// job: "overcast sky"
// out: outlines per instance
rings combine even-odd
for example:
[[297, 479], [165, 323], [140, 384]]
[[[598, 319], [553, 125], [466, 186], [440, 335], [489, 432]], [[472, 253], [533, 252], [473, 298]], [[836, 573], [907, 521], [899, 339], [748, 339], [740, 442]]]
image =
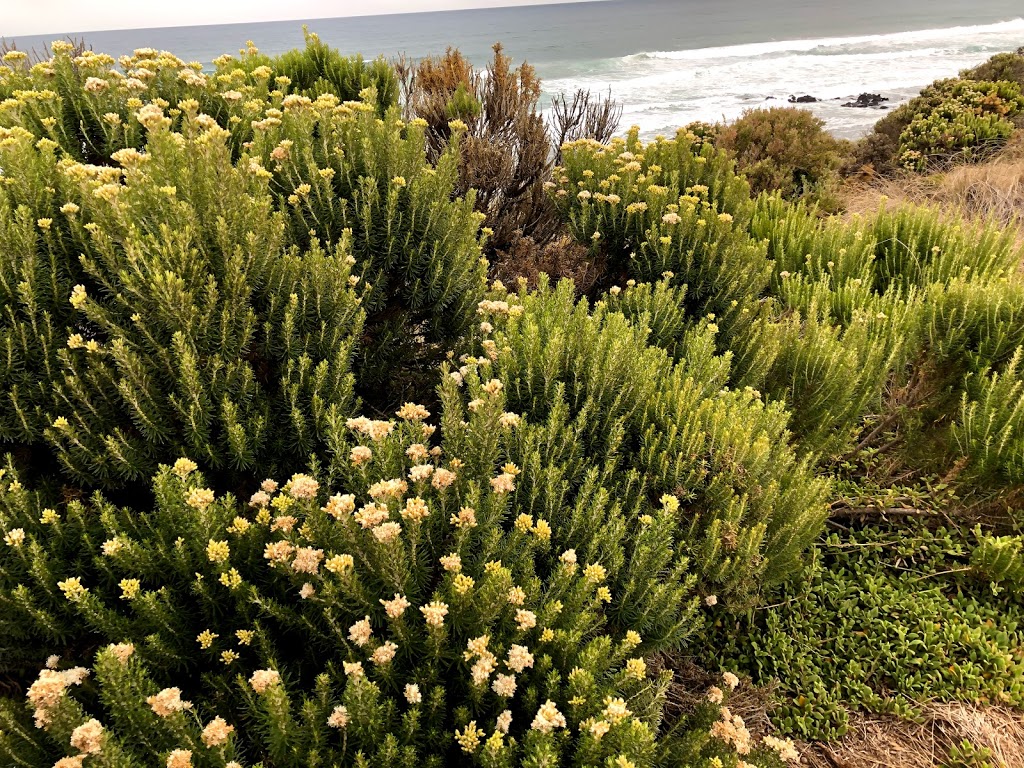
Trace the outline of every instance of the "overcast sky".
[[567, 0], [289, 0], [147, 0], [0, 0], [0, 37], [53, 33], [153, 27], [320, 18], [405, 12], [542, 4]]

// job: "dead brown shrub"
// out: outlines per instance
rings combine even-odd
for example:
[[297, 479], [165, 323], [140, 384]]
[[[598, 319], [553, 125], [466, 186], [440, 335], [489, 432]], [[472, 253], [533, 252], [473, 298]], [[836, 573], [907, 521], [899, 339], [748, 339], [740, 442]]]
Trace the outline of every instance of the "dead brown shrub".
[[532, 237], [522, 236], [513, 241], [507, 249], [497, 251], [492, 264], [495, 277], [511, 285], [521, 278], [525, 280], [530, 289], [536, 288], [541, 274], [546, 274], [554, 280], [565, 278], [572, 279], [578, 292], [585, 294], [591, 290], [604, 271], [600, 263], [596, 262], [586, 248], [567, 235], [563, 235], [545, 244], [538, 244]]

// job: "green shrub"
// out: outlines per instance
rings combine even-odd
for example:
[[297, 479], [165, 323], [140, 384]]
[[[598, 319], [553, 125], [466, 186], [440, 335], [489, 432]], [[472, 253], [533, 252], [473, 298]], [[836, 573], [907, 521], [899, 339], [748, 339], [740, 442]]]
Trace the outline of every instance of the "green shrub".
[[921, 91], [920, 95], [892, 112], [876, 124], [873, 134], [863, 140], [856, 151], [860, 163], [872, 163], [877, 171], [884, 173], [900, 168], [921, 172], [938, 161], [947, 161], [954, 158], [978, 159], [1002, 145], [1014, 130], [1013, 120], [1024, 111], [1024, 97], [1019, 83], [1000, 79], [962, 78], [938, 80]]
[[[73, 732], [91, 717], [103, 718], [103, 758], [111, 765], [153, 765], [175, 749], [190, 750], [198, 764], [222, 765], [234, 756], [271, 765], [347, 764], [385, 766], [414, 759], [438, 766], [469, 760], [473, 765], [594, 764], [625, 758], [637, 766], [698, 764], [698, 754], [724, 755], [733, 766], [736, 752], [684, 720], [656, 742], [667, 675], [648, 676], [642, 656], [677, 644], [702, 626], [686, 556], [675, 549], [676, 507], [629, 491], [638, 479], [619, 484], [614, 464], [594, 464], [578, 485], [569, 482], [581, 448], [565, 445], [567, 412], [556, 405], [547, 418], [531, 421], [506, 411], [506, 387], [485, 366], [470, 362], [458, 381], [449, 375], [441, 388], [443, 440], [430, 450], [428, 411], [407, 403], [392, 420], [351, 419], [344, 454], [328, 471], [338, 492], [329, 498], [312, 476], [299, 474], [280, 486], [267, 480], [246, 506], [206, 488], [207, 478], [186, 458], [162, 467], [154, 482], [155, 506], [144, 515], [97, 497], [48, 506], [45, 495], [28, 491], [9, 466], [0, 486], [0, 524], [6, 536], [0, 571], [4, 672], [19, 673], [60, 649], [64, 668], [97, 650], [96, 684], [71, 697], [68, 690], [81, 674], [43, 672], [28, 696], [42, 731], [27, 727], [10, 706], [4, 706], [0, 746], [6, 757], [37, 754], [41, 763], [84, 748]], [[216, 716], [237, 729], [220, 751], [198, 732]], [[175, 710], [179, 698], [193, 703], [194, 714]], [[604, 738], [592, 725], [599, 720], [612, 726]], [[719, 709], [697, 713], [710, 726]], [[509, 716], [509, 734], [494, 736]]]
[[1015, 485], [1024, 484], [1024, 382], [1021, 378], [1024, 349], [1020, 346], [1002, 371], [983, 371], [969, 377], [962, 398], [959, 412], [952, 430], [955, 443], [961, 455], [969, 459], [972, 471], [992, 481], [997, 479]]
[[423, 123], [403, 124], [394, 108], [383, 121], [374, 117], [372, 93], [367, 101], [340, 105], [330, 95], [318, 98], [290, 97], [280, 118], [257, 133], [247, 160], [257, 173], [273, 174], [271, 184], [278, 206], [288, 214], [290, 239], [304, 247], [318, 239], [334, 244], [350, 233], [367, 321], [359, 372], [361, 393], [388, 408], [413, 392], [429, 392], [435, 366], [466, 332], [475, 318], [476, 305], [483, 293], [486, 264], [481, 255], [480, 214], [474, 211], [474, 195], [453, 200], [458, 177], [458, 134], [434, 167], [426, 161]]
[[148, 477], [158, 464], [186, 452], [201, 459], [227, 483], [237, 472], [247, 477], [258, 467], [282, 472], [305, 464], [312, 453], [325, 451], [328, 431], [349, 415], [354, 403], [350, 359], [362, 326], [362, 312], [349, 282], [350, 260], [344, 242], [328, 251], [316, 245], [305, 252], [287, 245], [283, 217], [273, 213], [266, 180], [233, 166], [224, 130], [205, 125], [193, 109], [182, 117], [182, 134], [168, 131], [155, 107], [151, 120], [146, 154], [124, 149], [116, 156], [124, 168], [94, 167], [58, 158], [57, 147], [20, 129], [6, 129], [0, 156], [7, 181], [0, 193], [0, 288], [4, 309], [0, 338], [4, 351], [0, 382], [6, 398], [0, 414], [0, 440], [28, 446], [45, 446], [81, 487], [118, 486]]
[[[735, 608], [755, 601], [760, 590], [781, 580], [799, 566], [803, 551], [820, 531], [826, 482], [814, 478], [807, 461], [798, 460], [788, 443], [787, 416], [780, 403], [764, 404], [755, 391], [725, 389], [730, 360], [715, 353], [715, 326], [705, 323], [689, 329], [678, 339], [677, 364], [662, 349], [645, 346], [650, 317], [645, 312], [636, 325], [601, 303], [589, 311], [586, 302], [574, 303], [570, 284], [564, 283], [552, 292], [542, 285], [537, 293], [517, 297], [525, 311], [494, 324], [494, 370], [505, 383], [510, 404], [536, 421], [562, 414], [567, 423], [556, 449], [576, 458], [565, 466], [576, 468], [576, 479], [567, 474], [560, 482], [580, 483], [588, 466], [600, 467], [620, 484], [624, 498], [667, 498], [665, 503], [678, 509], [676, 540], [701, 576], [701, 590]], [[537, 489], [538, 501], [553, 509], [565, 504], [561, 496]]]
[[1015, 52], [997, 53], [984, 63], [976, 67], [959, 73], [962, 79], [981, 81], [1005, 81], [1018, 84], [1024, 90], [1024, 49], [1019, 49]]
[[681, 130], [675, 139], [660, 138], [643, 146], [636, 130], [606, 146], [586, 139], [563, 146], [563, 164], [552, 194], [574, 238], [591, 246], [593, 254], [607, 257], [610, 274], [652, 283], [666, 276], [673, 286], [686, 286], [685, 294], [680, 294], [689, 316], [714, 315], [727, 340], [752, 318], [752, 305], [767, 285], [771, 265], [765, 257], [763, 244], [752, 241], [745, 229], [752, 211], [747, 184], [734, 174], [729, 158], [706, 144], [697, 146], [695, 137]]
[[836, 175], [844, 160], [845, 143], [836, 139], [824, 129], [824, 122], [805, 108], [777, 108], [746, 110], [740, 118], [720, 129], [713, 140], [716, 147], [729, 153], [735, 158], [738, 171], [749, 180], [753, 194], [767, 191], [779, 191], [784, 198], [795, 199], [811, 194]]

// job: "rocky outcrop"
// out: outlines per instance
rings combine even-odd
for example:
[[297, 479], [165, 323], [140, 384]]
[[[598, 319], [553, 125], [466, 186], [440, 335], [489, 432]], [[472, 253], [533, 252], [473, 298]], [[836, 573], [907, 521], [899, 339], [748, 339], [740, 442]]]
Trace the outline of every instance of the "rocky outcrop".
[[854, 100], [843, 104], [842, 107], [857, 108], [875, 108], [882, 107], [883, 103], [889, 101], [889, 99], [879, 94], [862, 93]]

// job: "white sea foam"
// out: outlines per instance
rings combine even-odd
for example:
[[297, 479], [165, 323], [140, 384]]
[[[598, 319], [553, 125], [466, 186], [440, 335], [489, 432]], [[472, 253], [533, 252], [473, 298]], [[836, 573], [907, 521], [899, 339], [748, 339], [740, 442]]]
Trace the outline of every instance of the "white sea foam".
[[841, 102], [864, 91], [888, 95], [892, 107], [935, 79], [955, 76], [960, 70], [978, 64], [996, 52], [1013, 50], [1024, 44], [1024, 17], [993, 24], [864, 36], [777, 41], [690, 50], [641, 52], [613, 60], [604, 60], [570, 77], [545, 82], [545, 90], [552, 93], [580, 88], [611, 92], [625, 106], [624, 125], [637, 124], [647, 134], [667, 131], [694, 120], [734, 119], [746, 109], [783, 103], [789, 95], [811, 94], [822, 101], [810, 106], [836, 134], [853, 136], [866, 132], [883, 112], [840, 107]]

